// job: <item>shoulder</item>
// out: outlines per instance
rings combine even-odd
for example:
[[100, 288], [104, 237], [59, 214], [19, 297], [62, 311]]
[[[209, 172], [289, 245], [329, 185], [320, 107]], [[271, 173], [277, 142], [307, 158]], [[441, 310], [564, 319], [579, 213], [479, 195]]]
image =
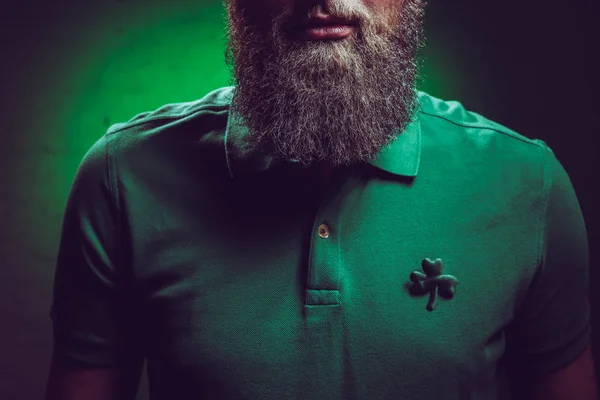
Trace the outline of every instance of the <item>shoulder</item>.
[[492, 136], [508, 142], [517, 146], [522, 144], [526, 147], [530, 146], [534, 148], [544, 147], [543, 142], [538, 139], [528, 137], [513, 130], [497, 122], [491, 120], [475, 112], [468, 110], [459, 101], [449, 100], [443, 100], [419, 90], [420, 118], [430, 125], [433, 125], [446, 131], [459, 132], [473, 139], [481, 139], [485, 136]]
[[233, 87], [227, 86], [212, 91], [196, 101], [165, 104], [152, 111], [141, 112], [126, 121], [113, 124], [97, 140], [90, 148], [80, 169], [94, 169], [95, 175], [107, 181], [106, 185], [116, 190], [120, 180], [127, 180], [129, 176], [137, 180], [148, 179], [171, 173], [170, 180], [174, 170], [178, 168], [187, 168], [194, 163], [208, 171], [226, 171], [224, 140], [228, 119]]
[[213, 90], [197, 100], [187, 102], [169, 103], [161, 106], [154, 110], [142, 112], [134, 116], [127, 121], [116, 123], [110, 126], [106, 132], [106, 140], [110, 145], [112, 154], [119, 149], [126, 149], [137, 148], [140, 143], [164, 143], [163, 139], [167, 140], [188, 139], [191, 132], [200, 140], [208, 132], [220, 129], [224, 131], [226, 124], [233, 91], [232, 85]]
[[515, 131], [499, 123], [467, 109], [458, 101], [442, 100], [424, 92], [419, 91], [419, 118], [422, 129], [423, 143], [424, 148], [443, 149], [467, 160], [472, 159], [495, 161], [504, 168], [541, 167], [545, 159], [552, 151], [544, 141]]
[[142, 112], [134, 116], [129, 121], [113, 124], [108, 131], [109, 134], [117, 133], [133, 127], [151, 123], [160, 124], [161, 122], [166, 123], [186, 118], [198, 113], [209, 112], [215, 110], [228, 109], [230, 104], [233, 88], [234, 87], [228, 86], [213, 90], [198, 100], [187, 102], [170, 103], [165, 104], [154, 110]]

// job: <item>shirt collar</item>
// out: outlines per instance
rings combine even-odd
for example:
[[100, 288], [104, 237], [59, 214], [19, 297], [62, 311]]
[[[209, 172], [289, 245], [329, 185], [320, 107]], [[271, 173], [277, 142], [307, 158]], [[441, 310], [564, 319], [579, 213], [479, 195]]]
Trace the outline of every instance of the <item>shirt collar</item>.
[[[271, 155], [250, 151], [246, 140], [248, 133], [248, 128], [244, 125], [241, 117], [230, 109], [224, 137], [224, 149], [230, 176], [236, 178], [267, 170], [283, 162]], [[376, 157], [368, 163], [380, 169], [396, 175], [411, 177], [415, 177], [418, 172], [421, 154], [421, 125], [419, 117], [420, 113], [416, 112], [414, 120], [399, 134], [391, 144], [382, 148]]]

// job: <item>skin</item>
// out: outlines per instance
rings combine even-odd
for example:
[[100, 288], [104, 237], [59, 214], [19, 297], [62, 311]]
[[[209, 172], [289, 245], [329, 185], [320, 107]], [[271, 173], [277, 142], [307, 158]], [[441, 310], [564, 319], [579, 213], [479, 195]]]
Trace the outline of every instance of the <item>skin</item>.
[[95, 367], [87, 366], [70, 361], [52, 358], [46, 390], [46, 400], [132, 400], [136, 397], [143, 366], [143, 356], [139, 354], [126, 363], [120, 363], [122, 368]]
[[116, 372], [110, 369], [86, 368], [70, 368], [54, 361], [51, 366], [46, 395], [46, 400], [76, 400], [80, 399], [95, 400], [101, 400], [116, 399], [120, 397], [117, 394], [117, 381]]

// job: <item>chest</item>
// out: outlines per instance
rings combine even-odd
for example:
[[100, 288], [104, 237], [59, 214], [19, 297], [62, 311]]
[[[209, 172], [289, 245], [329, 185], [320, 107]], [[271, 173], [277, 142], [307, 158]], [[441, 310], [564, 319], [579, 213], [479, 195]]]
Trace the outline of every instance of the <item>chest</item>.
[[[510, 199], [490, 198], [482, 202], [477, 188], [449, 196], [440, 188], [392, 186], [358, 178], [331, 180], [323, 187], [284, 185], [284, 192], [263, 186], [241, 196], [198, 198], [167, 210], [157, 222], [162, 227], [138, 239], [135, 265], [143, 299], [149, 364], [160, 365], [161, 374], [175, 373], [194, 376], [194, 382], [224, 382], [245, 391], [260, 393], [259, 384], [274, 388], [295, 382], [302, 376], [324, 391], [339, 384], [352, 385], [367, 396], [384, 387], [395, 390], [394, 385], [417, 387], [431, 378], [457, 385], [457, 377], [489, 379], [504, 347], [502, 330], [509, 321], [535, 263], [535, 223], [534, 217], [508, 206]], [[423, 259], [442, 259], [444, 267], [430, 274], [423, 267]], [[411, 274], [421, 275], [425, 290], [414, 294]], [[452, 298], [442, 296], [445, 283], [454, 282]], [[454, 371], [454, 378], [444, 381], [447, 371]], [[393, 376], [405, 376], [401, 384]], [[190, 207], [201, 202], [205, 207]], [[249, 376], [252, 382], [240, 381]]]

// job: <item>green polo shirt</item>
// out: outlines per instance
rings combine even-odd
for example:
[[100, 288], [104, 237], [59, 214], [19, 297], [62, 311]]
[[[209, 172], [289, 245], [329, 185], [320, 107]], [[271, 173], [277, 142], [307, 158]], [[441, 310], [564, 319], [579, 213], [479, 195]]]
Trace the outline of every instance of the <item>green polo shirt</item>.
[[312, 168], [248, 151], [246, 129], [229, 109], [233, 86], [213, 91], [198, 101], [167, 105], [111, 127], [87, 152], [77, 172], [66, 207], [57, 263], [52, 311], [56, 357], [90, 366], [132, 367], [140, 357], [146, 358], [151, 399], [412, 399], [510, 399], [509, 384], [518, 389], [518, 378], [542, 376], [572, 361], [589, 342], [588, 251], [584, 222], [570, 179], [550, 148], [542, 140], [531, 140], [465, 109], [459, 102], [443, 101], [420, 91], [420, 110], [415, 121], [371, 162], [339, 168], [322, 189]]

